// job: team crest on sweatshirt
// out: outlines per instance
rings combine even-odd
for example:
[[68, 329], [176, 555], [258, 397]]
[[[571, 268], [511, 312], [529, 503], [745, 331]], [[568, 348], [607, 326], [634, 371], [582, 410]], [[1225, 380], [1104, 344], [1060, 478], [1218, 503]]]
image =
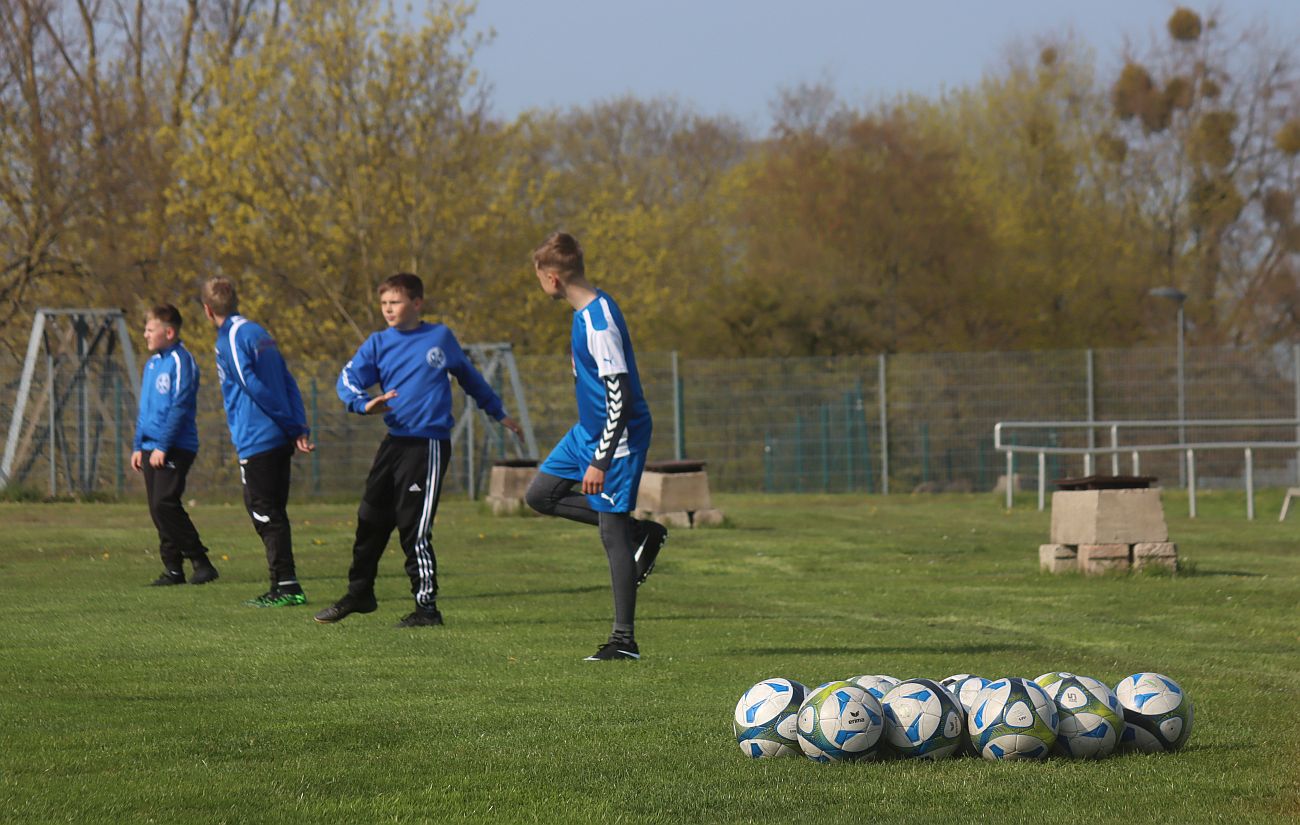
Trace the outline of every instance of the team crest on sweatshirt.
[[433, 369], [440, 369], [444, 367], [446, 362], [446, 357], [442, 347], [434, 346], [426, 352], [426, 361]]
[[170, 373], [164, 372], [158, 375], [155, 381], [155, 387], [158, 393], [163, 394], [169, 393], [171, 389], [171, 377]]

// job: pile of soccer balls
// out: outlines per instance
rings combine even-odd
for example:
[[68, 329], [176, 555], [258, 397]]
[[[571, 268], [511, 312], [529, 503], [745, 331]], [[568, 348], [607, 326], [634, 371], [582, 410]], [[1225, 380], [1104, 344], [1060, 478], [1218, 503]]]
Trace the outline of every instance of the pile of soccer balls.
[[825, 683], [811, 690], [793, 679], [771, 678], [754, 685], [738, 700], [732, 727], [743, 754], [756, 758], [803, 754], [819, 762], [877, 759], [889, 756], [936, 759], [970, 753], [990, 760], [1041, 759], [1053, 754], [1076, 758], [1102, 759], [1119, 749], [1149, 752], [1176, 751], [1189, 739], [1194, 705], [1175, 681], [1157, 673], [1138, 672], [1120, 681], [1114, 691], [1097, 679], [1065, 672], [1050, 672], [1031, 680], [1014, 676], [993, 681], [968, 674], [956, 674], [940, 681], [922, 678], [901, 681], [890, 676], [868, 675]]

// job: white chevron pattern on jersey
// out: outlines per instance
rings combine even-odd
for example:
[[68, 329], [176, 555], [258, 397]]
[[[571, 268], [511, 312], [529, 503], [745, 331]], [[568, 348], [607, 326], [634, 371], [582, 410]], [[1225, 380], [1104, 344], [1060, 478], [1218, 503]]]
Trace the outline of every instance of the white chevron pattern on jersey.
[[607, 418], [594, 455], [595, 461], [603, 460], [614, 445], [619, 422], [623, 408], [623, 395], [620, 389], [617, 374], [605, 378], [607, 405]]

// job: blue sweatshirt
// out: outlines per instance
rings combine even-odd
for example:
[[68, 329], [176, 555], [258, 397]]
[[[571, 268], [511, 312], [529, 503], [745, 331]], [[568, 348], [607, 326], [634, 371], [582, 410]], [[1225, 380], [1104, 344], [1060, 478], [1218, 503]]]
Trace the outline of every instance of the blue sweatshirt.
[[454, 375], [462, 388], [488, 414], [498, 421], [506, 416], [502, 402], [464, 353], [451, 330], [444, 324], [421, 323], [416, 329], [404, 331], [391, 327], [371, 335], [341, 371], [337, 384], [337, 393], [349, 411], [363, 415], [370, 397], [365, 389], [378, 384], [383, 392], [396, 390], [398, 395], [387, 403], [391, 410], [383, 417], [391, 435], [437, 439], [448, 439], [454, 423], [449, 375]]
[[274, 339], [259, 325], [239, 315], [234, 315], [225, 319], [218, 331], [216, 339], [216, 362], [231, 439], [240, 458], [244, 459], [290, 444], [299, 436], [309, 432], [303, 403], [299, 388], [287, 367]]
[[199, 382], [199, 371], [192, 355], [179, 339], [174, 344], [153, 354], [143, 368], [139, 408], [133, 444], [134, 451], [161, 450], [166, 452], [176, 449], [197, 452], [199, 446], [196, 424], [196, 401]]

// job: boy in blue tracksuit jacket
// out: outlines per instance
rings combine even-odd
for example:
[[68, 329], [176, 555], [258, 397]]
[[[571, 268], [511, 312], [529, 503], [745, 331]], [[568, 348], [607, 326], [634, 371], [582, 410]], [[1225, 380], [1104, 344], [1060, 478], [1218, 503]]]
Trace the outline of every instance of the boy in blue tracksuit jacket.
[[190, 558], [193, 568], [191, 584], [202, 584], [218, 579], [218, 572], [209, 560], [208, 553], [182, 503], [188, 472], [197, 454], [196, 401], [200, 377], [195, 361], [180, 339], [182, 320], [179, 312], [172, 304], [155, 306], [147, 315], [144, 336], [147, 349], [152, 353], [142, 372], [139, 408], [130, 463], [134, 471], [143, 473], [150, 513], [159, 535], [159, 552], [165, 570], [152, 584], [156, 586], [178, 585], [186, 582], [182, 560]]
[[[394, 528], [398, 529], [416, 609], [399, 622], [398, 627], [440, 626], [443, 622], [437, 607], [436, 559], [431, 542], [431, 529], [450, 456], [450, 439], [453, 423], [450, 375], [477, 403], [479, 407], [520, 437], [523, 430], [506, 414], [502, 402], [465, 355], [452, 331], [444, 325], [422, 322], [423, 284], [416, 275], [403, 273], [387, 278], [378, 288], [380, 304], [388, 328], [369, 337], [342, 370], [337, 383], [337, 393], [350, 412], [365, 415], [383, 413], [388, 432], [375, 455], [360, 505], [347, 593], [339, 601], [316, 614], [317, 623], [334, 623], [353, 613], [368, 613], [377, 609], [374, 587], [378, 562]], [[366, 389], [377, 384], [382, 394], [371, 398]]]
[[271, 585], [267, 592], [244, 603], [256, 607], [282, 607], [306, 604], [307, 598], [297, 578], [287, 508], [291, 479], [291, 461], [295, 451], [312, 452], [301, 393], [273, 339], [264, 328], [238, 314], [238, 298], [234, 283], [229, 278], [215, 277], [205, 281], [201, 293], [206, 317], [216, 328], [216, 362], [231, 438], [238, 455], [245, 505], [255, 529], [265, 546]]

